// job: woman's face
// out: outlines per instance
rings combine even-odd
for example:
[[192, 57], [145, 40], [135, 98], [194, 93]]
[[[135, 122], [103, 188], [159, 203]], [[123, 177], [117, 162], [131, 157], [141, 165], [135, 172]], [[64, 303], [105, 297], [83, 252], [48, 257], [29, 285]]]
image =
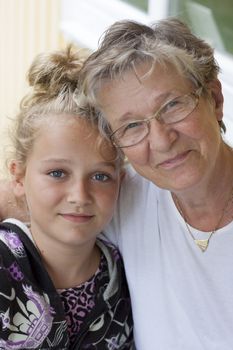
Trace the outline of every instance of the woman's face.
[[[136, 145], [122, 149], [128, 159], [137, 172], [160, 187], [172, 190], [183, 190], [194, 186], [204, 178], [212, 176], [217, 159], [220, 155], [222, 142], [218, 121], [222, 119], [222, 97], [220, 84], [216, 81], [209, 86], [212, 98], [200, 97], [198, 105], [191, 114], [182, 121], [172, 124], [166, 125], [156, 120], [151, 121], [149, 134], [145, 139]], [[147, 65], [140, 65], [137, 70], [137, 75], [132, 71], [125, 73], [122, 79], [106, 82], [99, 94], [102, 111], [110, 124], [113, 131], [126, 123], [144, 119], [156, 113], [162, 105], [177, 97], [195, 90], [191, 83], [171, 67], [166, 70], [157, 65], [150, 75], [144, 76], [148, 69]]]

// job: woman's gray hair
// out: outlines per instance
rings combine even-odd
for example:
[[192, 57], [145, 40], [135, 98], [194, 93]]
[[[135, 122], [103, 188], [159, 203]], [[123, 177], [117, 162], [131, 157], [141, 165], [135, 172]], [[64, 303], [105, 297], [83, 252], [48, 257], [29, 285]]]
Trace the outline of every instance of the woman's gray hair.
[[[204, 41], [194, 35], [186, 24], [175, 18], [169, 18], [157, 22], [150, 27], [133, 21], [125, 20], [117, 22], [106, 31], [101, 39], [99, 47], [94, 53], [89, 56], [81, 71], [77, 99], [79, 105], [84, 114], [92, 114], [93, 118], [97, 118], [101, 129], [109, 135], [110, 129], [101, 110], [101, 106], [98, 100], [98, 93], [104, 83], [121, 77], [126, 71], [133, 70], [137, 75], [137, 66], [142, 63], [146, 63], [150, 64], [151, 70], [157, 63], [165, 67], [171, 64], [184, 77], [191, 81], [193, 85], [197, 87], [201, 86], [205, 88], [209, 82], [217, 79], [219, 71], [219, 67], [214, 57], [214, 51], [212, 47]], [[220, 124], [221, 127], [224, 131], [224, 124]]]

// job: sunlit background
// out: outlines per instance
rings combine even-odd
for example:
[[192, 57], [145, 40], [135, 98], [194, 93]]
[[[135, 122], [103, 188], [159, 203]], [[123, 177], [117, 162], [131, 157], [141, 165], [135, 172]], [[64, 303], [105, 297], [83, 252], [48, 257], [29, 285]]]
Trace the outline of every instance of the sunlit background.
[[216, 51], [216, 57], [222, 69], [220, 78], [222, 82], [225, 98], [224, 120], [227, 126], [226, 139], [233, 145], [233, 117], [231, 113], [233, 97], [233, 0], [200, 0], [196, 1], [184, 0], [79, 0], [0, 0], [0, 138], [1, 142], [0, 153], [0, 174], [5, 176], [4, 159], [9, 142], [7, 134], [9, 123], [17, 111], [19, 102], [26, 91], [26, 72], [32, 60], [36, 54], [44, 51], [62, 48], [71, 42], [77, 47], [83, 47], [93, 50], [97, 47], [99, 38], [105, 29], [116, 20], [123, 19], [133, 19], [148, 24], [156, 20], [169, 16], [177, 16], [189, 23], [195, 33], [206, 40], [214, 46]]

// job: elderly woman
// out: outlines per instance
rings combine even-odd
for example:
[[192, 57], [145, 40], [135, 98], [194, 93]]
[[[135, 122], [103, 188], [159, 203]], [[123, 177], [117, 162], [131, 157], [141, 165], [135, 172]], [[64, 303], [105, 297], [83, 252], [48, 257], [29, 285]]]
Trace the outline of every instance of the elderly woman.
[[175, 19], [166, 19], [150, 27], [129, 21], [116, 22], [107, 31], [98, 50], [86, 62], [82, 76], [83, 96], [78, 97], [84, 111], [93, 111], [103, 130], [111, 139], [114, 144], [122, 150], [132, 166], [127, 175], [122, 186], [118, 210], [113, 223], [106, 231], [111, 239], [119, 246], [123, 256], [132, 299], [137, 350], [213, 350], [231, 350], [233, 341], [233, 151], [223, 140], [222, 133], [225, 129], [223, 121], [223, 96], [218, 76], [219, 68], [213, 56], [213, 49], [205, 42], [193, 35], [186, 25]]

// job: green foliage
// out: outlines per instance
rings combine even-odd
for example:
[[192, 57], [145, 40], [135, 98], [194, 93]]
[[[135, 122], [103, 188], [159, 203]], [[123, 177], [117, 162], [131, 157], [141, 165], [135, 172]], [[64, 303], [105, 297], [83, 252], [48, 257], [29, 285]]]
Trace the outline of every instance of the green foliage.
[[149, 11], [148, 10], [148, 0], [122, 0], [122, 1], [134, 6], [145, 12]]
[[[233, 0], [198, 0], [194, 1], [186, 0], [170, 0], [170, 15], [178, 16], [182, 19], [191, 24], [190, 17], [187, 12], [187, 7], [188, 3], [193, 2], [204, 6], [208, 8], [212, 11], [212, 15], [216, 24], [226, 50], [233, 55]], [[202, 24], [205, 26], [205, 23]]]

